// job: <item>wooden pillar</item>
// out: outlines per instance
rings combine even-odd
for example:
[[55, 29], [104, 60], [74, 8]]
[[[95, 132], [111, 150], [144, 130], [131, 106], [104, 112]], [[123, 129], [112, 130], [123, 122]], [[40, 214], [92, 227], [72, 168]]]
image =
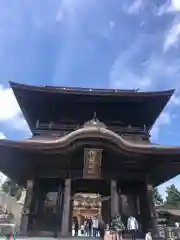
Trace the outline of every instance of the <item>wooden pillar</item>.
[[134, 193], [130, 193], [132, 194], [128, 194], [127, 199], [129, 211], [129, 213], [128, 211], [130, 217], [130, 215], [136, 217], [137, 217], [136, 208], [136, 197]]
[[138, 217], [140, 214], [140, 198], [138, 192], [136, 195], [136, 210]]
[[141, 232], [143, 232], [142, 229], [142, 224], [140, 210], [141, 210], [140, 207], [140, 196], [138, 190], [137, 192], [137, 188], [134, 194], [135, 202], [135, 207], [136, 215], [135, 215], [138, 222], [139, 228], [139, 232], [143, 233]]
[[153, 236], [157, 236], [158, 234], [158, 226], [157, 215], [154, 199], [154, 190], [152, 184], [147, 184], [147, 195], [149, 207], [151, 221], [151, 225]]
[[142, 231], [144, 235], [148, 230], [150, 226], [150, 215], [148, 201], [147, 196], [146, 185], [145, 183], [141, 185], [139, 191], [139, 197], [140, 213], [140, 220], [142, 227]]
[[24, 203], [23, 212], [21, 218], [20, 231], [20, 235], [27, 236], [28, 234], [28, 228], [29, 216], [32, 199], [33, 191], [33, 181], [31, 180], [27, 180], [26, 193], [25, 201]]
[[110, 219], [110, 199], [105, 199], [107, 200], [102, 201], [101, 210], [102, 218], [105, 223], [108, 224]]
[[69, 225], [70, 220], [70, 218], [71, 212], [70, 214], [71, 208], [71, 179], [66, 179], [65, 182], [64, 191], [63, 208], [62, 218], [61, 233], [62, 236], [67, 237], [71, 235], [70, 224]]
[[119, 187], [118, 191], [119, 199], [119, 213], [122, 217], [123, 211], [123, 202], [121, 189]]
[[63, 205], [62, 207], [63, 198], [62, 189], [62, 185], [63, 184], [59, 183], [57, 196], [56, 205], [56, 212], [57, 220], [54, 233], [54, 237], [57, 238], [59, 233], [60, 233], [62, 221], [62, 209]]
[[73, 211], [73, 201], [71, 197], [71, 191], [70, 194], [70, 205], [69, 218], [69, 225], [70, 235], [72, 232], [72, 225]]
[[111, 189], [110, 188], [111, 196], [111, 217], [113, 217], [119, 214], [119, 197], [117, 189], [117, 184], [115, 180], [111, 180], [111, 187], [110, 185]]
[[143, 231], [145, 233], [149, 230], [147, 229], [152, 229], [153, 235], [157, 235], [157, 217], [156, 210], [154, 202], [153, 193], [153, 187], [151, 184], [147, 184], [147, 182], [145, 182], [141, 188], [139, 197], [140, 199], [140, 213], [142, 225]]

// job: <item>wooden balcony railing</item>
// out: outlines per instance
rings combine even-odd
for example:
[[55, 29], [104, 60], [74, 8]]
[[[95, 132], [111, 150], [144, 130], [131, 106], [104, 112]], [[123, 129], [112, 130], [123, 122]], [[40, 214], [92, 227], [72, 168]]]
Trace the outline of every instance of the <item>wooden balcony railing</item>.
[[[71, 132], [78, 129], [82, 127], [82, 125], [80, 125], [77, 123], [64, 123], [56, 123], [50, 122], [52, 123], [41, 122], [37, 122], [36, 126], [36, 130], [39, 131], [50, 131]], [[146, 136], [149, 136], [149, 132], [147, 131], [145, 127], [141, 127], [125, 126], [120, 126], [116, 123], [111, 123], [113, 124], [109, 124], [108, 129], [109, 129], [119, 134], [138, 134]]]

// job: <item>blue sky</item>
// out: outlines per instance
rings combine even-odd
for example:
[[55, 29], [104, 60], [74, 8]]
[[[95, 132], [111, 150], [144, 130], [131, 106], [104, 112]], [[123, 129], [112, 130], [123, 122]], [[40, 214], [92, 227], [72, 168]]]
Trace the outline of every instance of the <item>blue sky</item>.
[[[23, 83], [39, 85], [60, 85], [86, 87], [113, 88], [139, 88], [143, 90], [163, 90], [175, 87], [176, 92], [166, 108], [157, 121], [152, 131], [152, 141], [160, 144], [175, 145], [180, 145], [180, 134], [179, 130], [180, 114], [180, 9], [180, 0], [174, 0], [120, 0], [46, 0], [40, 1], [30, 0], [0, 0], [0, 113], [0, 138], [18, 139], [30, 136], [29, 130], [22, 116], [8, 83], [9, 80]], [[167, 184], [174, 183], [180, 188], [180, 176], [160, 187], [160, 192], [164, 194], [164, 190]]]

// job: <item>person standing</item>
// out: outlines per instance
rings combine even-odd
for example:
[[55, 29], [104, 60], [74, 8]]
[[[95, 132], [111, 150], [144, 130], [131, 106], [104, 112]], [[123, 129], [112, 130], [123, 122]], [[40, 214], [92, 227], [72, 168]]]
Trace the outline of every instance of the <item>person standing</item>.
[[104, 237], [106, 225], [102, 218], [102, 216], [99, 220], [99, 229], [100, 237], [104, 239]]
[[79, 224], [77, 218], [75, 216], [74, 220], [74, 224], [75, 236], [78, 236]]
[[81, 233], [81, 236], [84, 236], [85, 234], [84, 228], [84, 224], [80, 226], [82, 227], [80, 228], [81, 230], [80, 229]]
[[84, 235], [86, 236], [90, 236], [88, 235], [89, 233], [89, 229], [88, 220], [89, 219], [85, 218], [84, 225]]
[[146, 234], [145, 236], [145, 240], [152, 240], [152, 235], [150, 229]]
[[136, 234], [139, 228], [139, 226], [137, 221], [135, 217], [131, 216], [130, 216], [127, 221], [127, 230], [131, 233], [132, 239], [133, 240], [137, 239], [136, 238]]
[[92, 221], [92, 225], [93, 237], [97, 237], [98, 236], [99, 222], [97, 218], [95, 216]]
[[116, 215], [118, 216], [112, 218], [110, 224], [110, 229], [113, 233], [113, 236], [114, 234], [116, 240], [122, 240], [123, 236], [122, 238], [122, 234], [125, 229], [125, 227], [123, 223], [120, 215]]
[[88, 230], [87, 236], [91, 236], [92, 232], [92, 220], [90, 216], [87, 220], [87, 224], [86, 222], [87, 226], [87, 230]]

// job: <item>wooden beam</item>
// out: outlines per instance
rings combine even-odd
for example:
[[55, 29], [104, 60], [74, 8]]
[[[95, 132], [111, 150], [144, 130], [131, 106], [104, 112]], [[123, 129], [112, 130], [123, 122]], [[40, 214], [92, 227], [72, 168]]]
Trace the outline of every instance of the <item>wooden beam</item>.
[[[69, 178], [67, 177], [76, 178], [83, 178], [83, 170], [72, 170], [70, 171], [67, 169], [68, 170], [64, 170], [56, 168], [57, 169], [40, 169], [35, 172], [35, 174], [37, 177], [44, 178]], [[146, 172], [143, 170], [137, 170], [135, 171], [131, 169], [122, 169], [119, 171], [106, 171], [102, 172], [102, 178], [106, 178], [109, 179], [113, 178], [120, 179], [124, 179], [139, 178], [145, 175]]]

